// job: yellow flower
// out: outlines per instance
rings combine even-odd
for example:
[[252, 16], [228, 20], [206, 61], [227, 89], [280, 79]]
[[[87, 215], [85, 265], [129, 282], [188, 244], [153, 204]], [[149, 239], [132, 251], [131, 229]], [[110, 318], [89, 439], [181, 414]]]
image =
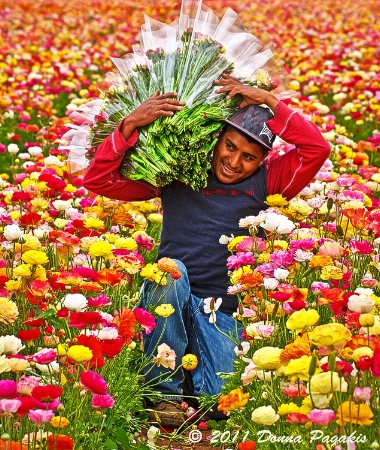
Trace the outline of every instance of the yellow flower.
[[33, 198], [30, 202], [33, 207], [36, 211], [40, 211], [47, 210], [49, 206], [49, 201], [44, 198], [40, 197], [35, 197], [37, 198]]
[[153, 264], [149, 263], [141, 270], [140, 274], [143, 278], [161, 285], [166, 285], [166, 278], [165, 273], [159, 270], [156, 262]]
[[162, 304], [155, 308], [155, 313], [160, 316], [166, 318], [168, 317], [175, 312], [175, 310], [171, 304]]
[[5, 288], [9, 291], [17, 291], [21, 289], [22, 287], [22, 281], [20, 280], [8, 280], [5, 284]]
[[340, 378], [337, 372], [326, 372], [318, 373], [311, 377], [309, 384], [309, 390], [314, 394], [327, 394], [338, 391], [343, 392], [347, 391], [347, 382], [342, 378]]
[[308, 335], [309, 341], [313, 344], [322, 347], [341, 346], [347, 343], [351, 338], [351, 331], [342, 324], [338, 323], [327, 323], [329, 324], [320, 325], [314, 328]]
[[270, 253], [268, 252], [263, 252], [257, 257], [257, 261], [256, 259], [257, 264], [262, 264], [270, 261]]
[[107, 239], [108, 242], [112, 244], [114, 244], [117, 239], [119, 239], [119, 236], [115, 234], [107, 233], [103, 235], [105, 239]]
[[364, 346], [365, 347], [361, 347], [354, 349], [351, 355], [351, 358], [356, 362], [363, 356], [368, 356], [371, 358], [373, 357], [374, 353], [374, 352], [370, 347]]
[[373, 420], [369, 420], [375, 416], [371, 410], [369, 405], [365, 404], [357, 404], [351, 401], [347, 401], [340, 405], [337, 409], [337, 423], [342, 426], [343, 426], [347, 423], [358, 425], [370, 426], [373, 422]]
[[54, 225], [59, 229], [63, 229], [66, 225], [68, 221], [69, 220], [61, 219], [63, 218], [58, 218], [54, 220]]
[[321, 279], [326, 280], [334, 279], [335, 280], [341, 280], [343, 277], [343, 270], [333, 265], [329, 265], [324, 267], [323, 266], [320, 276]]
[[15, 303], [7, 298], [3, 297], [0, 297], [0, 323], [8, 324], [12, 324], [17, 318], [19, 314], [19, 312], [16, 303]]
[[196, 368], [198, 363], [198, 361], [196, 355], [192, 354], [187, 354], [183, 356], [182, 361], [182, 366], [184, 370], [192, 370]]
[[55, 428], [64, 428], [70, 424], [70, 422], [67, 418], [60, 416], [55, 416], [50, 420], [50, 424]]
[[104, 222], [102, 220], [92, 217], [88, 217], [83, 221], [84, 227], [88, 229], [99, 230], [103, 229], [105, 226]]
[[277, 207], [285, 206], [289, 203], [288, 202], [282, 195], [283, 194], [276, 194], [272, 195], [269, 195], [264, 203], [271, 207], [274, 207], [279, 206]]
[[153, 223], [158, 224], [158, 223], [162, 223], [163, 217], [163, 215], [161, 214], [156, 213], [152, 213], [148, 216], [148, 220]]
[[300, 218], [303, 216], [309, 216], [313, 211], [313, 209], [309, 206], [305, 200], [298, 198], [294, 198], [290, 200], [289, 205], [289, 211], [290, 213], [294, 213], [298, 216], [302, 216]]
[[310, 397], [305, 397], [302, 402], [302, 404], [299, 410], [299, 413], [303, 414], [308, 415], [310, 412], [314, 407], [312, 401]]
[[219, 405], [218, 406], [218, 411], [229, 411], [241, 408], [248, 402], [249, 398], [249, 393], [244, 393], [243, 388], [236, 388], [231, 391], [228, 395], [221, 395], [218, 401]]
[[102, 257], [106, 259], [113, 259], [112, 246], [109, 242], [101, 241], [96, 241], [91, 244], [89, 248], [89, 255], [92, 257]]
[[[309, 379], [309, 368], [312, 358], [312, 356], [303, 355], [301, 358], [295, 359], [290, 360], [286, 368], [285, 374], [291, 381], [295, 382], [299, 379], [306, 381], [310, 380]], [[318, 366], [315, 373], [321, 372], [321, 370]]]
[[44, 264], [50, 261], [46, 254], [42, 251], [33, 250], [29, 250], [22, 254], [22, 259], [25, 263], [33, 265], [37, 265]]
[[132, 251], [138, 248], [136, 241], [132, 238], [127, 238], [119, 237], [114, 243], [115, 247], [117, 248], [124, 249]]
[[312, 309], [308, 310], [302, 309], [303, 310], [296, 311], [291, 314], [286, 323], [286, 327], [291, 330], [302, 330], [310, 327], [314, 325], [318, 322], [319, 318], [319, 314], [316, 310]]
[[25, 252], [29, 250], [41, 250], [42, 246], [38, 238], [35, 236], [28, 234], [24, 234], [22, 237], [23, 243], [16, 243], [15, 247], [15, 251], [18, 253]]
[[288, 403], [290, 404], [281, 404], [277, 412], [280, 416], [289, 415], [287, 414], [295, 413], [299, 412], [300, 408], [299, 406], [292, 402]]
[[63, 356], [67, 354], [67, 344], [58, 344], [57, 348], [57, 352], [59, 356]]
[[43, 281], [47, 281], [46, 271], [45, 268], [39, 265], [37, 267], [36, 265], [33, 275], [33, 279], [36, 280]]
[[279, 368], [282, 364], [280, 358], [282, 352], [282, 348], [272, 347], [263, 347], [255, 352], [252, 358], [253, 363], [256, 365], [259, 370], [275, 370]]
[[17, 277], [21, 277], [26, 278], [31, 276], [31, 265], [29, 264], [21, 264], [15, 268], [13, 272], [13, 275]]
[[8, 359], [6, 355], [1, 355], [0, 358], [0, 374], [6, 372], [10, 372], [11, 370], [11, 369], [8, 363]]
[[22, 359], [10, 357], [9, 359], [8, 357], [8, 363], [10, 368], [12, 372], [19, 373], [23, 372], [25, 369], [29, 368], [30, 364], [29, 363], [26, 359]]
[[72, 345], [67, 352], [67, 356], [77, 362], [81, 362], [88, 361], [93, 357], [93, 353], [92, 352], [88, 347], [81, 345]]

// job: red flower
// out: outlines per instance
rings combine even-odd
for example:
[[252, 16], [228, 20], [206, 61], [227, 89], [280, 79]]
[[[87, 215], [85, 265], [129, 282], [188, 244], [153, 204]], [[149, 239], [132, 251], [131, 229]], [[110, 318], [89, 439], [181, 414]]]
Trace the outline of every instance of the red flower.
[[248, 440], [249, 441], [242, 442], [238, 444], [238, 449], [241, 450], [255, 450], [256, 448], [256, 444], [254, 441]]
[[36, 340], [41, 335], [41, 331], [37, 329], [34, 329], [30, 330], [21, 330], [17, 335], [18, 338], [22, 340], [20, 341], [26, 342], [30, 342]]
[[33, 397], [27, 396], [22, 396], [14, 398], [22, 402], [17, 411], [18, 416], [19, 415], [23, 415], [27, 414], [30, 410], [35, 408], [36, 402], [36, 401]]
[[80, 380], [83, 386], [90, 391], [95, 394], [99, 394], [103, 395], [106, 394], [108, 386], [106, 381], [97, 373], [90, 370], [81, 372], [80, 376]]
[[75, 442], [74, 441], [71, 437], [64, 435], [50, 435], [47, 440], [48, 446], [48, 450], [73, 450]]
[[361, 356], [357, 362], [356, 363], [356, 367], [361, 370], [369, 370], [371, 367], [374, 359], [369, 356]]
[[32, 396], [36, 399], [41, 402], [51, 402], [53, 401], [62, 395], [63, 391], [62, 387], [49, 384], [50, 385], [39, 385], [33, 388], [32, 392]]
[[[49, 176], [49, 178], [46, 184], [51, 189], [55, 191], [63, 191], [67, 185], [65, 181], [58, 177], [53, 176]], [[39, 179], [40, 181], [42, 176], [40, 176]]]
[[135, 315], [133, 311], [123, 306], [121, 315], [115, 313], [114, 323], [116, 323], [118, 328], [118, 333], [122, 338], [124, 343], [130, 343], [135, 334], [135, 326], [137, 322]]
[[70, 315], [69, 320], [69, 327], [74, 327], [79, 329], [83, 329], [84, 328], [88, 325], [95, 325], [100, 323], [102, 319], [102, 316], [97, 312], [90, 312], [92, 311], [84, 312], [76, 312], [72, 311]]
[[298, 425], [303, 425], [307, 423], [310, 420], [307, 415], [306, 415], [299, 413], [291, 413], [286, 417], [286, 421], [291, 424]]
[[93, 336], [89, 336], [81, 335], [76, 337], [76, 345], [83, 345], [91, 349], [92, 353], [93, 353], [93, 357], [90, 361], [90, 366], [93, 368], [99, 368], [104, 366], [104, 360], [102, 354], [102, 345], [100, 341]]
[[34, 212], [30, 212], [23, 215], [19, 218], [19, 224], [24, 227], [28, 226], [31, 227], [36, 227], [44, 223], [45, 221], [38, 213]]
[[102, 351], [103, 355], [109, 358], [113, 358], [119, 354], [120, 353], [123, 346], [123, 340], [120, 338], [112, 340], [106, 340], [102, 341]]
[[371, 369], [372, 373], [372, 375], [376, 378], [380, 378], [380, 349], [376, 349], [374, 353], [373, 360], [373, 364]]
[[27, 202], [31, 200], [31, 198], [29, 194], [24, 192], [13, 192], [11, 201], [14, 202], [26, 203]]

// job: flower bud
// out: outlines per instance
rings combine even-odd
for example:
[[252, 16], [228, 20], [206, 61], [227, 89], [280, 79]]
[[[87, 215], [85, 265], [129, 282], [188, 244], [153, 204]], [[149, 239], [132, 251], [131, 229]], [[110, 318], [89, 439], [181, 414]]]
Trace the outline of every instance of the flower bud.
[[364, 313], [359, 315], [359, 322], [361, 326], [366, 327], [371, 327], [374, 325], [375, 321], [374, 315], [370, 313]]

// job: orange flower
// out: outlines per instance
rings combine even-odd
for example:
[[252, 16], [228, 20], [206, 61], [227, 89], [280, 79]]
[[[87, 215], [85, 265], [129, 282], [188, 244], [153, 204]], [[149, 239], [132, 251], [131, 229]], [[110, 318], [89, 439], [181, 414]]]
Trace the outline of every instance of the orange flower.
[[369, 420], [375, 416], [371, 410], [369, 405], [363, 404], [357, 404], [351, 401], [346, 401], [340, 405], [337, 409], [337, 423], [342, 426], [348, 423], [359, 425], [370, 426], [373, 422], [373, 420]]
[[129, 228], [133, 228], [133, 219], [131, 215], [124, 210], [124, 208], [119, 208], [115, 214], [113, 215], [112, 220], [114, 224], [125, 226]]
[[74, 447], [75, 442], [74, 441], [71, 437], [64, 435], [50, 435], [47, 440], [48, 446], [48, 450], [72, 450]]
[[86, 282], [84, 281], [79, 284], [79, 288], [84, 291], [91, 292], [100, 292], [104, 289], [103, 288], [99, 283], [95, 282]]
[[249, 398], [249, 393], [244, 393], [242, 388], [237, 388], [233, 390], [227, 395], [221, 395], [218, 401], [219, 405], [218, 406], [218, 411], [229, 411], [241, 408], [248, 402]]
[[244, 273], [239, 277], [238, 282], [239, 283], [244, 285], [246, 289], [249, 289], [261, 286], [263, 282], [263, 278], [264, 278], [262, 274], [258, 272], [252, 272], [248, 273]]
[[349, 218], [350, 221], [353, 227], [357, 229], [364, 229], [366, 225], [367, 219], [370, 213], [371, 212], [367, 210], [364, 208], [354, 209], [350, 209], [342, 210], [342, 214]]
[[66, 286], [77, 286], [83, 281], [83, 277], [77, 273], [67, 272], [63, 272], [61, 273], [60, 273], [57, 279], [57, 282], [65, 285]]
[[13, 441], [6, 441], [0, 440], [0, 450], [27, 450], [28, 448], [27, 446], [21, 445], [20, 444], [20, 443]]
[[376, 337], [372, 336], [369, 339], [368, 336], [367, 336], [360, 334], [355, 334], [357, 335], [353, 335], [351, 339], [347, 342], [346, 347], [348, 347], [354, 350], [361, 347], [369, 347], [373, 350], [374, 350], [379, 347], [380, 347], [380, 339]]
[[50, 288], [50, 283], [46, 281], [33, 280], [35, 281], [31, 281], [28, 285], [28, 289], [32, 295], [37, 297], [41, 297], [45, 296], [48, 292]]
[[319, 305], [332, 303], [336, 301], [343, 301], [344, 290], [337, 288], [327, 288], [322, 291], [322, 295], [323, 296], [318, 299], [318, 303]]
[[117, 324], [119, 334], [122, 338], [124, 343], [130, 343], [135, 334], [135, 326], [137, 322], [133, 311], [123, 306], [121, 316], [116, 312], [113, 322]]
[[306, 332], [303, 335], [297, 338], [294, 342], [287, 345], [282, 351], [280, 356], [280, 360], [282, 364], [286, 364], [292, 359], [300, 359], [303, 355], [310, 356], [310, 346]]
[[101, 284], [104, 285], [114, 286], [121, 283], [124, 278], [124, 274], [113, 269], [103, 269], [99, 271], [98, 270], [96, 281]]
[[316, 255], [312, 257], [309, 262], [309, 267], [312, 268], [325, 267], [323, 266], [333, 265], [333, 260], [330, 256]]

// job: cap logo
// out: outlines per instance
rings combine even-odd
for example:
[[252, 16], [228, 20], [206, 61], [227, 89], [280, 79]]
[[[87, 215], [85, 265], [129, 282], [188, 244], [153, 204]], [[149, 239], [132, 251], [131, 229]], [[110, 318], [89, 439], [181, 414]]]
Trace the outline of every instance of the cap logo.
[[268, 138], [269, 142], [271, 142], [272, 137], [273, 139], [273, 134], [266, 124], [265, 122], [264, 125], [262, 129], [259, 134], [259, 136], [264, 135]]

